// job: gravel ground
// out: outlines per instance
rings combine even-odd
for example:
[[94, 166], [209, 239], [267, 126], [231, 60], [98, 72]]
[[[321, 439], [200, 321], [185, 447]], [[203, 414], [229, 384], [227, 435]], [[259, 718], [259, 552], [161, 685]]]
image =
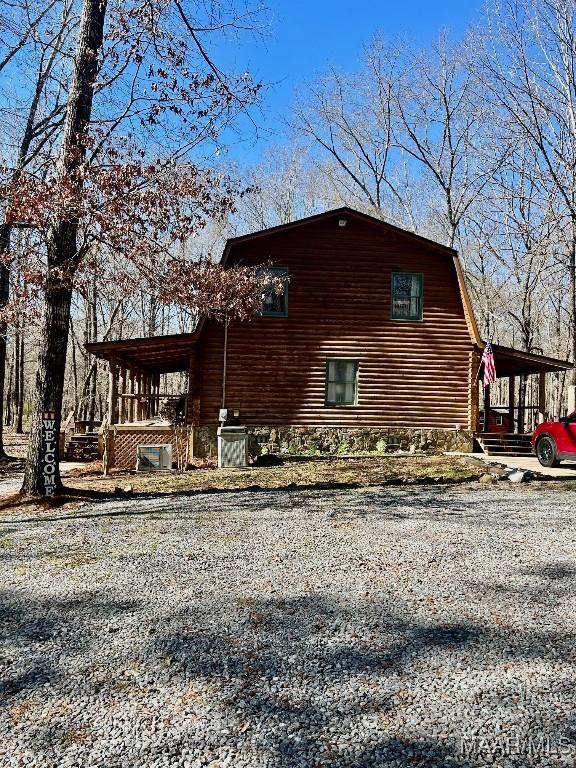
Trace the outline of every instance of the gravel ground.
[[550, 485], [498, 486], [409, 487], [338, 492], [242, 492], [105, 502], [75, 511], [27, 518], [25, 512], [4, 516], [0, 530], [0, 766], [141, 768], [164, 767], [257, 768], [419, 766], [572, 766], [576, 764], [575, 563], [575, 492], [557, 491]]

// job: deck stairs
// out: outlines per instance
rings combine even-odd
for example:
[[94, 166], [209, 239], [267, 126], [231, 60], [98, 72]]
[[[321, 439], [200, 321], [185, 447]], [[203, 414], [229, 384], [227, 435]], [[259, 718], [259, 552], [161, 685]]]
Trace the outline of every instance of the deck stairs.
[[71, 461], [92, 461], [99, 458], [98, 443], [98, 432], [87, 432], [72, 435], [66, 445], [65, 450], [65, 459]]
[[487, 432], [485, 433], [476, 433], [475, 438], [483, 452], [490, 456], [528, 456], [532, 455], [532, 451], [530, 443], [531, 434], [517, 434], [509, 433]]

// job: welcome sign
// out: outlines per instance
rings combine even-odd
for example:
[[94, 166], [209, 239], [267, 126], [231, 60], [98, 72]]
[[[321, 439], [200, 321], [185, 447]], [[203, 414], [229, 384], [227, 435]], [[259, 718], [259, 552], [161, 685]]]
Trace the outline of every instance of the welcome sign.
[[42, 472], [45, 496], [53, 496], [55, 491], [56, 467], [57, 432], [56, 431], [56, 416], [55, 412], [44, 412], [42, 422]]

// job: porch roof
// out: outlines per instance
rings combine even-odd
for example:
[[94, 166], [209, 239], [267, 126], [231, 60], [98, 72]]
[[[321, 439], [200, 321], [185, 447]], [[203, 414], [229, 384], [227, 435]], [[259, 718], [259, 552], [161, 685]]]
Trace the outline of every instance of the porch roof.
[[155, 373], [168, 373], [189, 370], [191, 352], [198, 339], [198, 332], [192, 333], [176, 334], [142, 338], [87, 343], [85, 347], [87, 351], [102, 359], [113, 360], [119, 365]]
[[496, 372], [498, 378], [531, 374], [542, 372], [556, 372], [571, 369], [574, 364], [564, 360], [518, 350], [500, 345], [492, 344], [495, 362]]
[[[115, 360], [117, 364], [157, 373], [166, 373], [189, 370], [191, 351], [199, 340], [199, 330], [193, 333], [179, 334], [89, 343], [85, 344], [87, 351], [102, 359]], [[574, 366], [569, 361], [514, 349], [493, 343], [496, 371], [498, 378], [543, 372], [556, 372], [570, 369]]]

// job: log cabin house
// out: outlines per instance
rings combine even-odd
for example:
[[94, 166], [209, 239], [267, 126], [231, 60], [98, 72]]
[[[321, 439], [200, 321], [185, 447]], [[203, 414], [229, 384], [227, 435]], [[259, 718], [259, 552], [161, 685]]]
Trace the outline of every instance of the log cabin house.
[[[277, 274], [287, 278], [284, 294], [264, 296], [262, 314], [247, 323], [203, 321], [194, 333], [86, 344], [88, 351], [109, 362], [109, 461], [119, 467], [134, 468], [137, 444], [172, 441], [172, 427], [158, 422], [162, 373], [188, 371], [184, 416], [193, 457], [213, 452], [220, 409], [224, 406], [230, 415], [249, 429], [254, 450], [297, 453], [340, 452], [406, 447], [469, 451], [479, 430], [479, 396], [478, 371], [485, 341], [481, 340], [457, 252], [445, 246], [349, 208], [344, 207], [290, 223], [228, 240], [222, 257], [224, 264], [271, 265]], [[540, 418], [544, 418], [545, 374], [570, 368], [568, 362], [493, 345], [498, 377], [509, 377], [509, 420], [514, 421], [515, 380], [521, 375], [540, 374]], [[483, 405], [490, 412], [489, 389]]]

